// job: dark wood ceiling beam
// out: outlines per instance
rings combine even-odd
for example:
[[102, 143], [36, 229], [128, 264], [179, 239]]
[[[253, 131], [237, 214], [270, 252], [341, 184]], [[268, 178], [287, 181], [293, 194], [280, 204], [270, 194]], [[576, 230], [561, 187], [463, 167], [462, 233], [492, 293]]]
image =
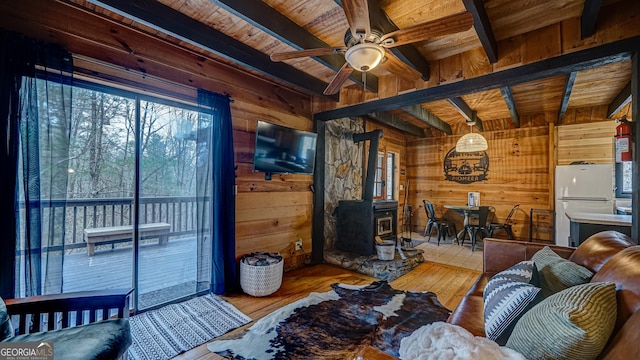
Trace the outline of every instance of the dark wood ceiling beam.
[[[425, 81], [428, 81], [430, 76], [430, 67], [428, 62], [420, 53], [416, 48], [411, 45], [404, 45], [395, 47], [389, 50], [399, 59], [415, 69], [422, 74], [421, 78]], [[367, 0], [369, 3], [369, 8], [371, 24], [372, 28], [378, 28], [386, 34], [399, 29], [380, 8], [378, 0]], [[335, 0], [336, 4], [343, 6], [339, 0]]]
[[463, 0], [466, 9], [472, 14], [473, 18], [474, 28], [485, 51], [490, 63], [496, 63], [498, 59], [497, 43], [492, 29], [491, 24], [482, 0]]
[[513, 95], [509, 86], [500, 87], [500, 91], [503, 98], [510, 114], [510, 116], [515, 127], [518, 128], [520, 127], [520, 121], [519, 116]]
[[477, 115], [475, 111], [471, 109], [465, 101], [460, 97], [453, 98], [446, 99], [465, 119], [468, 122], [475, 121], [475, 127], [480, 131], [484, 131], [482, 121]]
[[608, 105], [607, 118], [611, 118], [621, 110], [625, 106], [631, 101], [632, 97], [631, 86], [631, 82], [629, 82], [616, 96], [612, 102]]
[[[209, 0], [217, 5], [235, 15], [241, 18], [253, 26], [269, 34], [284, 43], [298, 50], [331, 47], [333, 47], [314, 36], [306, 30], [262, 1], [256, 0]], [[345, 62], [344, 55], [329, 55], [315, 57], [319, 62], [337, 72]], [[376, 76], [370, 73], [366, 73], [366, 85], [368, 90], [378, 93], [378, 80]], [[362, 73], [356, 72], [349, 79], [362, 86], [364, 84], [362, 80]]]
[[512, 68], [460, 81], [417, 90], [378, 100], [343, 107], [314, 114], [314, 119], [322, 121], [345, 117], [360, 116], [372, 112], [387, 111], [407, 106], [449, 98], [458, 97], [466, 94], [480, 92], [519, 84], [556, 76], [569, 74], [571, 72], [589, 69], [613, 63], [629, 60], [633, 52], [640, 47], [640, 36], [629, 38], [570, 53]]
[[89, 2], [125, 17], [141, 23], [163, 33], [170, 35], [188, 43], [266, 75], [286, 82], [294, 86], [308, 91], [314, 94], [321, 95], [328, 84], [293, 67], [283, 63], [273, 63], [267, 55], [173, 9], [155, 1], [103, 0], [89, 0]]
[[560, 109], [558, 115], [558, 125], [561, 124], [567, 109], [570, 98], [577, 73], [575, 71], [568, 74], [565, 84], [562, 100], [560, 105]]
[[401, 131], [421, 138], [425, 137], [424, 131], [423, 129], [397, 117], [387, 112], [380, 112], [374, 113], [367, 114], [367, 117], [391, 127]]
[[399, 109], [410, 115], [422, 121], [426, 124], [438, 130], [443, 132], [448, 135], [452, 135], [453, 134], [451, 126], [429, 111], [425, 109], [418, 104], [413, 105], [402, 107]]
[[595, 32], [596, 28], [596, 24], [602, 1], [600, 0], [585, 0], [584, 5], [583, 11], [581, 17], [581, 40], [592, 36]]

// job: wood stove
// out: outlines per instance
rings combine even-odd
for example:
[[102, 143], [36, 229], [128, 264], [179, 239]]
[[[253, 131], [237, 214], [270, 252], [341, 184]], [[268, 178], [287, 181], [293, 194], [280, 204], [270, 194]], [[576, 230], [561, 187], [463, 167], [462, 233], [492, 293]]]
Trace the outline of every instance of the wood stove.
[[374, 180], [379, 141], [383, 134], [381, 130], [374, 131], [362, 134], [355, 134], [353, 138], [354, 142], [370, 140], [367, 171], [363, 192], [363, 200], [340, 200], [337, 209], [336, 249], [361, 255], [368, 256], [375, 254], [375, 237], [379, 236], [383, 239], [397, 241], [397, 220], [398, 202], [394, 200], [373, 200]]
[[369, 256], [376, 253], [375, 244], [375, 236], [379, 236], [384, 240], [391, 240], [395, 242], [397, 238], [397, 216], [398, 202], [391, 200], [380, 200], [376, 201], [366, 200], [340, 200], [337, 210], [337, 230], [336, 249], [365, 256]]

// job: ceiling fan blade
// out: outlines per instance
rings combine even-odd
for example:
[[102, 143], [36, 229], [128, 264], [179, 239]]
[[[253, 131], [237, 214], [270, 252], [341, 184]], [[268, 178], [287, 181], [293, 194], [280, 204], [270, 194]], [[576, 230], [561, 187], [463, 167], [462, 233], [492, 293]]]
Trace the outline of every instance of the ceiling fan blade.
[[386, 59], [382, 64], [385, 69], [390, 72], [409, 81], [414, 81], [419, 79], [423, 76], [421, 73], [401, 60], [391, 53], [391, 51], [387, 50], [385, 55]]
[[323, 93], [325, 95], [333, 95], [338, 93], [343, 84], [350, 76], [354, 70], [349, 64], [346, 60], [342, 67], [331, 81]]
[[[426, 40], [440, 36], [452, 34], [468, 30], [473, 26], [473, 18], [470, 12], [463, 12], [435, 20], [419, 24], [413, 26], [388, 33], [381, 37], [381, 45], [387, 48], [403, 45]], [[394, 41], [384, 41], [392, 39]]]
[[305, 57], [309, 57], [326, 55], [330, 55], [346, 51], [346, 47], [327, 47], [325, 48], [321, 48], [309, 49], [277, 53], [272, 54], [270, 57], [272, 61], [279, 61], [298, 58]]
[[365, 38], [368, 38], [371, 32], [370, 18], [369, 17], [368, 0], [342, 0], [341, 3], [349, 25], [352, 34], [356, 39], [358, 33], [365, 34]]

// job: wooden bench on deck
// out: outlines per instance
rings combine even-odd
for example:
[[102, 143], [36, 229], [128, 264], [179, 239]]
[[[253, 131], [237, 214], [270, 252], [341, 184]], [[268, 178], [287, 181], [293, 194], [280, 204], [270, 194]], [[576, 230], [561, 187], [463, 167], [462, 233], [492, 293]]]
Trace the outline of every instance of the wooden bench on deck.
[[[105, 243], [111, 243], [127, 241], [131, 241], [133, 234], [133, 225], [125, 225], [123, 226], [117, 226], [97, 228], [90, 228], [84, 229], [84, 237], [87, 244], [87, 250], [88, 256], [93, 256], [94, 254], [96, 244]], [[168, 237], [170, 229], [170, 224], [166, 223], [152, 223], [148, 224], [143, 224], [139, 225], [139, 234], [140, 238], [158, 237], [160, 245], [166, 245], [168, 241]]]

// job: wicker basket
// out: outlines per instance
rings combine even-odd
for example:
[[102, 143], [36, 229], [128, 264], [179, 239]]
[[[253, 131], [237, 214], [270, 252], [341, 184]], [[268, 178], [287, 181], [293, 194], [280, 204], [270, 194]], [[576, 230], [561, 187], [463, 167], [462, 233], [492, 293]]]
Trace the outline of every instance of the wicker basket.
[[243, 261], [240, 262], [240, 282], [242, 290], [247, 294], [258, 297], [270, 295], [277, 291], [280, 287], [282, 283], [283, 265], [285, 260], [283, 260], [275, 264], [264, 266], [255, 266], [247, 264]]

